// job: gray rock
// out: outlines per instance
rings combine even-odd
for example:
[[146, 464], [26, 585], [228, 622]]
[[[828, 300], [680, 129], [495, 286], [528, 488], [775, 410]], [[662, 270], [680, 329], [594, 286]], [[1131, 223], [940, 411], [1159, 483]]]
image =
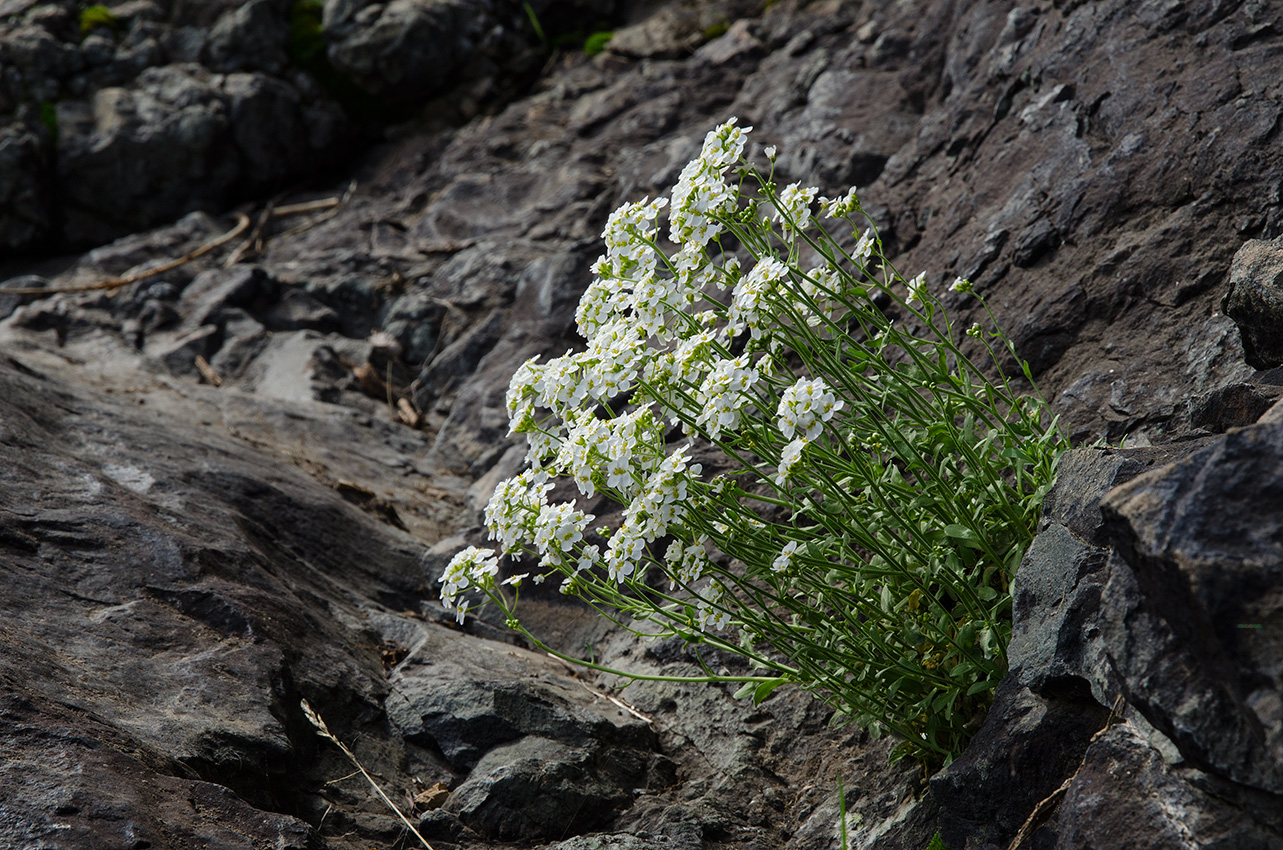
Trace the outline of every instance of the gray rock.
[[632, 802], [634, 789], [642, 788], [647, 784], [648, 765], [644, 755], [613, 750], [603, 753], [592, 747], [574, 747], [549, 739], [533, 736], [496, 747], [480, 760], [466, 781], [454, 790], [445, 807], [481, 835], [502, 840], [522, 840], [559, 837], [605, 825], [616, 810]]
[[[386, 686], [376, 649], [361, 649], [361, 607], [385, 602], [400, 611], [420, 584], [417, 548], [407, 537], [368, 518], [326, 488], [268, 457], [246, 458], [244, 445], [212, 431], [195, 417], [181, 418], [69, 385], [7, 356], [0, 363], [0, 455], [8, 472], [0, 486], [0, 547], [5, 574], [4, 620], [24, 623], [22, 631], [0, 630], [7, 758], [0, 795], [5, 843], [20, 846], [55, 834], [72, 846], [147, 840], [156, 844], [315, 847], [318, 834], [300, 820], [268, 811], [325, 809], [294, 783], [317, 764], [317, 741], [297, 711], [298, 698], [306, 696], [346, 738], [352, 723], [380, 717]], [[394, 761], [357, 745], [368, 764], [407, 784]], [[316, 786], [341, 774], [337, 756], [322, 759]]]
[[49, 156], [47, 146], [36, 132], [19, 124], [0, 127], [0, 244], [8, 250], [32, 247], [48, 240], [54, 235], [55, 215], [50, 193]]
[[[1283, 553], [1276, 506], [1283, 497], [1283, 426], [1261, 425], [1231, 433], [1185, 459], [1141, 477], [1111, 492], [1102, 505], [1118, 559], [1131, 569], [1135, 588], [1120, 587], [1118, 633], [1106, 635], [1109, 656], [1132, 702], [1193, 763], [1245, 785], [1283, 795], [1283, 726], [1278, 708], [1283, 691], [1283, 671], [1275, 648], [1280, 638], [1274, 614], [1283, 602]], [[1123, 634], [1122, 622], [1135, 623]]]
[[1053, 698], [1043, 698], [1024, 688], [1014, 675], [1003, 680], [984, 723], [962, 756], [930, 779], [930, 794], [939, 809], [940, 834], [948, 847], [961, 850], [992, 845], [1007, 847], [1036, 807], [1077, 771], [1093, 735], [1104, 727], [1110, 712], [1095, 701], [1084, 684], [1075, 689], [1062, 684]]
[[278, 331], [302, 330], [306, 329], [322, 332], [337, 331], [340, 326], [340, 321], [337, 313], [302, 290], [287, 289], [278, 303], [263, 313], [264, 324], [269, 330]]
[[4, 289], [37, 289], [46, 288], [48, 284], [46, 279], [38, 275], [23, 275], [0, 282], [0, 319], [6, 318], [22, 304], [29, 303], [38, 296], [4, 295]]
[[1083, 764], [1067, 790], [1056, 821], [1059, 835], [1054, 847], [1069, 849], [1138, 847], [1211, 848], [1262, 850], [1278, 846], [1283, 829], [1279, 800], [1218, 780], [1188, 765], [1168, 763], [1135, 726], [1122, 724], [1113, 727], [1090, 746]]
[[1222, 302], [1222, 309], [1240, 328], [1246, 362], [1256, 369], [1269, 369], [1283, 365], [1283, 238], [1271, 241], [1255, 240], [1247, 242], [1235, 255], [1230, 270], [1230, 284]]

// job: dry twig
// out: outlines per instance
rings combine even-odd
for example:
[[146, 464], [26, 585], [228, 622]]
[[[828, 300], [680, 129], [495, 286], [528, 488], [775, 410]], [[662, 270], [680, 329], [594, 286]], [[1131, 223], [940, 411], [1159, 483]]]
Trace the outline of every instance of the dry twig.
[[351, 751], [331, 733], [321, 717], [310, 705], [307, 700], [302, 699], [301, 706], [307, 720], [316, 728], [319, 735], [329, 740], [337, 746], [365, 778], [388, 807], [395, 813], [411, 832], [415, 835], [426, 850], [434, 850], [431, 846], [381, 788], [359, 762]]
[[133, 274], [92, 284], [45, 288], [26, 288], [0, 289], [0, 295], [31, 296], [41, 296], [64, 293], [84, 292], [116, 289], [164, 273], [194, 260], [236, 238], [250, 226], [250, 218], [242, 213], [237, 213], [237, 225], [231, 230], [221, 236], [178, 258], [156, 267]]

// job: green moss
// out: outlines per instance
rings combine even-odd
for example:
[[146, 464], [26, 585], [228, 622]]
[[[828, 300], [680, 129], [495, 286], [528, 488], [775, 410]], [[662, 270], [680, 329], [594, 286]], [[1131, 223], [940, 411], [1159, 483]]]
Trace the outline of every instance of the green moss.
[[82, 37], [99, 27], [106, 27], [114, 30], [119, 29], [121, 22], [106, 6], [95, 4], [87, 7], [82, 10], [79, 17], [79, 26]]
[[714, 24], [706, 28], [703, 34], [705, 40], [712, 40], [725, 34], [729, 29], [729, 22], [723, 21]]
[[594, 56], [602, 52], [607, 46], [613, 37], [614, 33], [609, 31], [598, 31], [592, 33], [584, 40], [583, 47], [583, 52], [588, 56]]

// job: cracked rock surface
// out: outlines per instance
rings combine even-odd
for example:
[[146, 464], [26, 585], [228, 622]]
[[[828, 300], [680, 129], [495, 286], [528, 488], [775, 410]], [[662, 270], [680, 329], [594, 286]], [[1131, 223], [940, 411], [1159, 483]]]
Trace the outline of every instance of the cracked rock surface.
[[[836, 849], [842, 807], [850, 847], [922, 850], [938, 830], [950, 849], [1282, 846], [1279, 517], [1281, 407], [1273, 306], [1283, 186], [1283, 19], [1258, 0], [1047, 2], [936, 0], [537, 1], [530, 7], [553, 35], [600, 24], [615, 32], [603, 53], [545, 52], [516, 4], [438, 0], [321, 3], [325, 60], [383, 116], [376, 123], [342, 109], [342, 91], [291, 56], [290, 3], [145, 0], [107, 4], [115, 22], [81, 29], [79, 3], [0, 0], [0, 578], [0, 844], [18, 847], [409, 847], [408, 834], [339, 751], [312, 731], [298, 705], [305, 698], [436, 847]], [[816, 183], [831, 196], [856, 183], [897, 265], [939, 291], [960, 274], [984, 292], [1076, 442], [1126, 440], [1126, 449], [1082, 449], [1067, 457], [1017, 581], [1011, 672], [968, 752], [929, 782], [855, 729], [832, 728], [822, 702], [785, 688], [756, 708], [717, 686], [639, 681], [626, 689], [533, 652], [485, 616], [459, 624], [436, 601], [436, 580], [454, 550], [475, 541], [489, 487], [521, 467], [502, 398], [518, 363], [579, 345], [572, 318], [611, 209], [668, 190], [709, 129], [732, 114], [753, 127], [752, 146], [779, 145], [779, 180]], [[642, 672], [689, 674], [701, 669], [682, 646], [638, 643], [547, 588], [522, 599], [532, 626], [555, 648]], [[110, 289], [64, 293], [183, 258], [231, 231], [235, 239], [165, 271]]]

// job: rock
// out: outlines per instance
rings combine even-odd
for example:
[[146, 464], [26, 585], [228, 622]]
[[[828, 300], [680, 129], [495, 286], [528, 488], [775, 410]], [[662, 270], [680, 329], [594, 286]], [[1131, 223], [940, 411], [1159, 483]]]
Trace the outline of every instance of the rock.
[[372, 4], [355, 0], [326, 0], [323, 24], [327, 37], [329, 62], [368, 92], [394, 104], [436, 94], [448, 87], [468, 60], [472, 58], [485, 31], [497, 23], [491, 3], [466, 3], [453, 0], [397, 0], [389, 4]]
[[23, 275], [0, 283], [0, 320], [9, 317], [21, 304], [28, 303], [38, 296], [4, 295], [4, 289], [38, 289], [47, 288], [48, 284], [46, 279], [38, 275]]
[[1066, 791], [1057, 820], [1059, 835], [1054, 847], [1075, 850], [1145, 846], [1191, 848], [1228, 847], [1262, 849], [1276, 846], [1283, 827], [1278, 798], [1271, 799], [1217, 780], [1188, 765], [1168, 762], [1146, 739], [1146, 735], [1130, 724], [1115, 725], [1090, 747], [1083, 764]]
[[[69, 822], [58, 839], [79, 847], [110, 840], [313, 848], [319, 840], [312, 826], [270, 811], [325, 809], [293, 783], [318, 764], [318, 744], [296, 708], [305, 695], [348, 740], [352, 723], [377, 722], [386, 686], [377, 651], [360, 648], [361, 607], [386, 603], [399, 611], [413, 600], [420, 582], [417, 548], [405, 535], [369, 519], [327, 488], [267, 456], [245, 457], [245, 447], [191, 417], [182, 419], [65, 384], [6, 355], [0, 362], [0, 455], [8, 472], [0, 486], [0, 541], [5, 569], [4, 620], [24, 622], [23, 630], [0, 629], [0, 672], [7, 750], [22, 770], [4, 789], [6, 843], [23, 845]], [[394, 762], [357, 744], [367, 765], [396, 782], [408, 782]], [[336, 756], [320, 760], [317, 788], [342, 766]], [[345, 589], [361, 573], [362, 592]]]
[[339, 330], [340, 324], [338, 314], [302, 290], [290, 289], [285, 291], [279, 302], [263, 314], [264, 326], [273, 331], [314, 330], [322, 333]]
[[315, 82], [287, 66], [288, 4], [274, 0], [209, 8], [216, 21], [167, 1], [114, 4], [111, 21], [81, 33], [77, 7], [46, 2], [24, 16], [0, 15], [0, 174], [0, 245], [16, 250], [84, 248], [199, 208], [215, 208], [322, 170], [349, 147], [352, 136], [346, 118]]
[[1062, 686], [1054, 698], [1044, 699], [1027, 689], [1013, 676], [1003, 680], [983, 725], [960, 758], [931, 778], [930, 793], [939, 810], [940, 833], [947, 847], [960, 850], [994, 845], [1007, 847], [1035, 808], [1076, 772], [1094, 734], [1104, 727], [1110, 712], [1094, 700], [1085, 686], [1074, 689]]
[[335, 121], [311, 110], [298, 92], [282, 82], [255, 72], [216, 76], [197, 65], [168, 65], [144, 70], [130, 86], [99, 89], [90, 101], [66, 101], [59, 105], [58, 175], [66, 191], [68, 237], [97, 242], [200, 207], [215, 208], [247, 192], [300, 176], [333, 154], [339, 139], [331, 132]]
[[632, 802], [634, 788], [644, 787], [647, 781], [647, 761], [632, 754], [615, 751], [599, 753], [590, 748], [577, 748], [533, 735], [493, 749], [478, 762], [468, 780], [455, 789], [444, 807], [481, 835], [502, 840], [523, 840], [558, 837], [606, 825], [614, 811]]
[[288, 815], [262, 812], [219, 784], [169, 774], [162, 754], [124, 736], [97, 718], [91, 719], [56, 701], [30, 698], [7, 680], [0, 696], [0, 714], [6, 727], [6, 781], [0, 791], [0, 805], [9, 815], [0, 826], [0, 838], [7, 846], [35, 846], [52, 841], [69, 847], [114, 846], [217, 846], [248, 849], [266, 845], [289, 850], [310, 850], [317, 846], [316, 833], [304, 822]]
[[1253, 240], [1246, 243], [1235, 255], [1230, 270], [1230, 284], [1221, 304], [1224, 313], [1235, 321], [1241, 333], [1246, 362], [1254, 368], [1264, 370], [1283, 365], [1283, 238], [1271, 241]]
[[37, 133], [20, 125], [0, 126], [0, 245], [9, 250], [32, 248], [52, 240], [55, 232], [55, 215], [50, 186], [51, 180], [48, 151]]
[[1247, 426], [1256, 422], [1277, 402], [1283, 390], [1278, 387], [1243, 383], [1230, 385], [1194, 398], [1190, 400], [1190, 427], [1203, 429], [1213, 433], [1222, 433], [1231, 428]]
[[1140, 627], [1106, 637], [1110, 647], [1107, 653], [1132, 700], [1153, 725], [1169, 737], [1189, 761], [1241, 784], [1283, 795], [1283, 671], [1273, 648], [1280, 639], [1275, 614], [1283, 605], [1283, 554], [1274, 506], [1283, 495], [1283, 426], [1261, 425], [1231, 433], [1189, 457], [1141, 477], [1111, 492], [1102, 505], [1117, 555], [1133, 573], [1135, 589], [1120, 613]]

